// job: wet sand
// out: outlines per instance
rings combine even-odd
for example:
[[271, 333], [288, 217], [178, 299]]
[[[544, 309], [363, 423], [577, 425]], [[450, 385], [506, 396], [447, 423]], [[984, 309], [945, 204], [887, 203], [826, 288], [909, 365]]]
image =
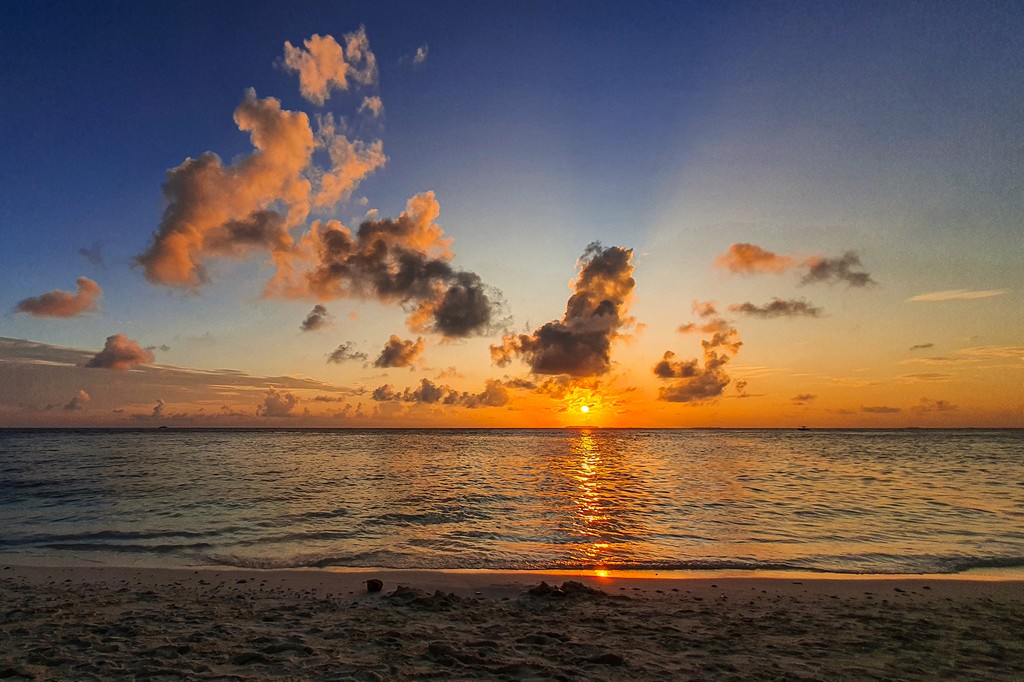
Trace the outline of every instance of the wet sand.
[[[665, 680], [669, 679], [824, 680], [1021, 680], [1024, 674], [1024, 581], [931, 579], [825, 579], [800, 576], [761, 578], [700, 577], [679, 579], [546, 574], [410, 571], [337, 572], [318, 570], [261, 571], [224, 569], [42, 568], [0, 566], [0, 679], [106, 679], [529, 680]], [[364, 580], [381, 578], [383, 591], [368, 594]], [[535, 589], [543, 581], [560, 589]]]

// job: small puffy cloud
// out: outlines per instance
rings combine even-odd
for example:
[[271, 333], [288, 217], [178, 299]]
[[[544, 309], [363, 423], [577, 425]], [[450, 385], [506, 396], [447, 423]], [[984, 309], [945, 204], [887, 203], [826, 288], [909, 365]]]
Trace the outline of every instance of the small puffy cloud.
[[853, 251], [849, 251], [837, 258], [821, 257], [812, 257], [806, 261], [807, 271], [801, 280], [801, 284], [846, 282], [849, 287], [864, 287], [875, 283], [868, 272], [854, 270], [863, 266], [857, 253]]
[[[653, 373], [660, 378], [674, 382], [659, 389], [659, 400], [671, 402], [699, 402], [719, 397], [731, 380], [724, 367], [742, 346], [738, 331], [721, 318], [713, 318], [705, 325], [714, 330], [711, 337], [702, 341], [703, 362], [695, 358], [687, 360], [676, 360], [674, 351], [666, 351], [661, 361], [654, 366]], [[718, 314], [714, 307], [709, 305], [699, 306], [695, 304], [694, 310], [706, 318]]]
[[728, 306], [731, 313], [732, 312], [750, 316], [765, 318], [790, 317], [820, 317], [823, 308], [817, 307], [803, 299], [784, 300], [773, 297], [770, 302], [761, 306], [748, 302]]
[[411, 367], [413, 362], [422, 354], [425, 348], [425, 340], [421, 337], [415, 341], [409, 340], [404, 340], [395, 335], [391, 335], [378, 357], [374, 362], [374, 366], [382, 368], [397, 367]]
[[901, 412], [903, 410], [899, 407], [883, 406], [862, 406], [861, 411], [865, 413], [876, 414], [893, 414]]
[[619, 247], [604, 247], [597, 241], [586, 248], [581, 258], [579, 275], [573, 283], [574, 292], [567, 302], [566, 310], [561, 320], [549, 322], [530, 334], [504, 335], [501, 345], [490, 345], [492, 362], [499, 366], [507, 366], [515, 356], [521, 357], [530, 365], [532, 373], [553, 375], [564, 374], [576, 377], [589, 377], [604, 374], [611, 368], [611, 345], [624, 327], [633, 324], [633, 320], [626, 315], [635, 285], [633, 277], [632, 250]]
[[919, 405], [911, 407], [911, 410], [918, 412], [945, 412], [958, 410], [958, 406], [947, 401], [943, 400], [932, 400], [922, 396]]
[[790, 399], [794, 404], [801, 405], [807, 404], [815, 400], [817, 396], [813, 394], [799, 394]]
[[327, 356], [327, 363], [333, 363], [340, 364], [344, 362], [353, 360], [365, 362], [368, 358], [367, 354], [363, 352], [355, 351], [353, 342], [346, 341], [342, 343], [333, 351]]
[[303, 42], [305, 49], [293, 46], [290, 42], [285, 41], [283, 63], [287, 69], [298, 73], [301, 93], [304, 98], [313, 103], [322, 106], [330, 96], [331, 90], [348, 90], [351, 84], [371, 85], [377, 82], [377, 70], [376, 57], [370, 49], [364, 26], [357, 31], [343, 36], [344, 45], [339, 44], [332, 35], [321, 36], [316, 33]]
[[331, 316], [324, 305], [316, 304], [300, 325], [300, 329], [304, 332], [319, 330], [329, 325], [331, 320]]
[[929, 349], [935, 346], [933, 343], [924, 343], [920, 344], [914, 344], [908, 349], [912, 352], [918, 350]]
[[471, 393], [454, 389], [449, 386], [436, 384], [427, 378], [422, 378], [416, 388], [407, 388], [401, 392], [396, 391], [391, 385], [386, 384], [374, 390], [371, 397], [378, 402], [401, 402], [464, 407], [472, 409], [488, 407], [502, 407], [509, 402], [507, 383], [496, 379], [488, 379], [481, 393]]
[[366, 96], [358, 109], [359, 114], [360, 113], [368, 112], [372, 117], [380, 117], [383, 113], [384, 109], [382, 101], [379, 96]]
[[85, 390], [79, 390], [77, 394], [62, 408], [66, 411], [77, 411], [85, 409], [91, 399], [90, 395]]
[[91, 368], [106, 368], [122, 370], [131, 368], [137, 365], [155, 362], [155, 357], [152, 352], [144, 348], [136, 341], [128, 338], [121, 333], [107, 337], [104, 348], [88, 361], [85, 366]]
[[412, 62], [415, 66], [421, 64], [425, 62], [429, 54], [429, 45], [425, 44], [417, 48], [417, 49], [412, 58]]
[[286, 417], [293, 416], [293, 411], [300, 401], [297, 395], [287, 391], [281, 391], [273, 387], [266, 391], [263, 402], [257, 408], [257, 415], [265, 417]]
[[371, 173], [385, 165], [388, 159], [383, 152], [383, 144], [380, 139], [370, 142], [348, 138], [336, 123], [332, 115], [328, 114], [319, 118], [317, 138], [320, 146], [327, 150], [332, 167], [319, 173], [319, 189], [313, 194], [313, 205], [318, 208], [330, 207], [342, 200], [348, 198], [359, 184]]
[[797, 262], [791, 257], [778, 255], [754, 244], [746, 243], [736, 243], [731, 245], [726, 253], [719, 256], [715, 261], [715, 266], [737, 273], [778, 273], [793, 267]]
[[916, 295], [905, 300], [908, 302], [933, 302], [957, 300], [974, 300], [1001, 296], [1005, 294], [1006, 290], [960, 290], [948, 290], [925, 293]]
[[35, 297], [23, 299], [15, 306], [15, 311], [29, 314], [38, 317], [59, 317], [64, 318], [77, 316], [87, 312], [94, 312], [97, 308], [97, 300], [101, 297], [103, 292], [98, 284], [85, 276], [76, 279], [76, 292], [72, 293], [61, 290], [54, 290]]

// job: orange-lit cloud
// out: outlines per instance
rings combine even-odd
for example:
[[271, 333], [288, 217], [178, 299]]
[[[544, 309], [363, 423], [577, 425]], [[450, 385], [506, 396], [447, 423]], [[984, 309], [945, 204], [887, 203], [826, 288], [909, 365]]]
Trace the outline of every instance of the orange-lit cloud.
[[22, 312], [39, 317], [72, 317], [97, 310], [98, 300], [102, 295], [102, 290], [98, 284], [85, 276], [76, 279], [76, 292], [72, 293], [61, 290], [54, 290], [36, 297], [27, 298], [20, 301], [15, 308], [15, 312]]
[[90, 359], [85, 366], [91, 368], [106, 368], [122, 370], [129, 369], [137, 365], [154, 362], [155, 358], [152, 352], [140, 346], [138, 342], [128, 338], [122, 334], [115, 334], [107, 338], [103, 349]]
[[716, 258], [715, 265], [735, 273], [779, 273], [795, 268], [804, 269], [801, 284], [846, 282], [850, 287], [863, 287], [875, 283], [867, 272], [854, 269], [862, 266], [857, 252], [849, 251], [838, 257], [814, 256], [801, 260], [792, 256], [782, 256], [751, 243], [736, 243], [731, 245], [726, 253]]
[[412, 331], [439, 333], [446, 337], [463, 337], [491, 332], [499, 307], [500, 293], [486, 286], [475, 273], [457, 270], [451, 266], [450, 240], [437, 223], [440, 207], [432, 191], [410, 198], [404, 211], [397, 219], [365, 220], [354, 234], [337, 220], [315, 221], [301, 239], [297, 251], [278, 258], [279, 272], [268, 289], [272, 293], [294, 297], [314, 297], [320, 299], [361, 298], [401, 304], [412, 310], [407, 322]]
[[[659, 399], [667, 402], [697, 403], [719, 397], [731, 380], [725, 369], [726, 365], [742, 346], [738, 331], [717, 315], [717, 309], [710, 303], [694, 303], [694, 312], [708, 319], [702, 327], [712, 332], [712, 336], [702, 341], [703, 359], [676, 360], [674, 351], [666, 351], [661, 360], [653, 367], [653, 373], [661, 379], [674, 382], [659, 389]], [[745, 382], [740, 390], [741, 395], [746, 386]]]
[[885, 406], [861, 406], [861, 412], [873, 414], [894, 414], [899, 413], [903, 410], [899, 407]]
[[358, 110], [359, 113], [367, 112], [373, 117], [380, 117], [384, 111], [383, 103], [379, 96], [368, 96], [364, 98]]
[[291, 392], [279, 390], [271, 386], [266, 392], [262, 404], [257, 407], [257, 415], [265, 417], [286, 417], [293, 416], [293, 411], [300, 402], [300, 398]]
[[716, 259], [715, 264], [719, 267], [727, 269], [735, 273], [776, 273], [781, 272], [795, 265], [797, 261], [790, 257], [778, 255], [754, 244], [746, 243], [734, 243], [729, 248], [727, 252]]
[[77, 394], [62, 408], [66, 411], [76, 411], [85, 409], [91, 399], [90, 395], [85, 390], [79, 390]]
[[332, 115], [328, 114], [319, 119], [317, 135], [319, 145], [326, 149], [331, 160], [331, 168], [318, 174], [320, 187], [313, 195], [313, 205], [318, 208], [329, 207], [348, 197], [366, 176], [386, 164], [387, 158], [383, 152], [383, 143], [379, 139], [369, 143], [359, 140], [349, 139], [336, 123]]
[[819, 317], [823, 311], [809, 302], [803, 299], [784, 300], [773, 297], [770, 302], [761, 306], [748, 302], [729, 306], [729, 311], [749, 316], [765, 318], [788, 317]]
[[[235, 120], [240, 130], [249, 132], [255, 151], [226, 167], [215, 153], [207, 152], [168, 171], [164, 192], [168, 205], [151, 245], [138, 259], [148, 280], [157, 284], [177, 286], [196, 286], [206, 279], [203, 262], [211, 256], [246, 256], [255, 249], [286, 250], [293, 244], [287, 229], [305, 219], [309, 209], [311, 183], [302, 174], [310, 163], [315, 141], [306, 113], [283, 110], [276, 98], [258, 99], [251, 88], [235, 112]], [[286, 208], [284, 216], [271, 208], [279, 204]]]
[[425, 340], [421, 337], [415, 341], [409, 340], [403, 340], [395, 335], [391, 335], [380, 354], [374, 362], [374, 366], [383, 368], [398, 367], [411, 367], [413, 363], [423, 352], [425, 348]]
[[505, 335], [501, 344], [490, 346], [492, 361], [499, 366], [507, 366], [516, 355], [522, 357], [536, 374], [564, 374], [576, 377], [597, 376], [608, 372], [611, 367], [611, 345], [623, 327], [633, 324], [633, 320], [626, 315], [635, 285], [633, 277], [632, 250], [619, 247], [602, 247], [597, 241], [587, 247], [580, 259], [580, 273], [573, 284], [574, 292], [568, 301], [565, 313], [560, 321], [549, 322], [530, 334]]
[[371, 85], [377, 82], [377, 67], [375, 55], [370, 49], [364, 26], [357, 31], [343, 35], [344, 46], [338, 43], [332, 35], [322, 36], [315, 34], [303, 42], [305, 50], [286, 41], [284, 45], [284, 64], [287, 69], [298, 73], [301, 93], [304, 98], [313, 103], [323, 105], [330, 96], [331, 90], [348, 90], [351, 82], [363, 85]]

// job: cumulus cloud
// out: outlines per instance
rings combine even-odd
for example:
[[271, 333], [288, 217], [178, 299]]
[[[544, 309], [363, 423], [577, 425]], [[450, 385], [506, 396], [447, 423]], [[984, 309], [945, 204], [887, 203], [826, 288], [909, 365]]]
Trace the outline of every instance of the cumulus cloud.
[[313, 194], [313, 205], [318, 208], [329, 207], [350, 196], [355, 189], [368, 175], [386, 164], [387, 158], [383, 152], [383, 143], [380, 139], [369, 142], [348, 138], [331, 114], [327, 114], [319, 119], [317, 138], [319, 145], [326, 149], [331, 160], [331, 168], [315, 174], [318, 179], [319, 189]]
[[271, 386], [265, 393], [263, 402], [257, 408], [257, 415], [265, 417], [286, 417], [293, 416], [293, 411], [300, 401], [297, 395], [287, 391], [281, 391]]
[[791, 257], [778, 255], [754, 244], [746, 243], [736, 243], [731, 245], [726, 253], [716, 257], [715, 265], [735, 273], [778, 273], [793, 267], [797, 261]]
[[417, 65], [421, 64], [425, 62], [429, 54], [429, 45], [425, 44], [419, 47], [418, 47], [412, 59], [413, 64]]
[[909, 302], [932, 302], [956, 300], [973, 300], [986, 298], [997, 297], [1005, 294], [1006, 290], [948, 290], [925, 293], [916, 295], [905, 300]]
[[[240, 130], [249, 132], [254, 151], [230, 165], [224, 165], [217, 154], [207, 152], [168, 171], [163, 191], [168, 204], [151, 246], [137, 258], [148, 281], [157, 284], [192, 287], [206, 281], [204, 261], [213, 256], [243, 257], [256, 249], [278, 251], [290, 249], [293, 240], [287, 230], [305, 219], [309, 209], [311, 183], [302, 173], [310, 163], [315, 141], [306, 113], [283, 110], [276, 98], [258, 99], [251, 88], [233, 115]], [[271, 208], [279, 205], [286, 209], [283, 215]]]
[[823, 308], [817, 307], [803, 299], [784, 300], [773, 297], [770, 302], [761, 306], [748, 302], [729, 306], [729, 311], [751, 316], [765, 318], [788, 317], [820, 317]]
[[328, 355], [327, 362], [332, 363], [340, 364], [347, 361], [355, 360], [365, 362], [368, 358], [366, 353], [353, 350], [354, 346], [352, 342], [347, 341], [342, 343], [333, 351]]
[[924, 343], [912, 345], [909, 349], [910, 351], [914, 351], [918, 350], [927, 349], [934, 347], [934, 343]]
[[331, 316], [324, 305], [316, 304], [300, 325], [300, 329], [305, 332], [319, 330], [330, 324]]
[[381, 98], [378, 96], [368, 96], [364, 98], [358, 110], [359, 113], [368, 113], [373, 117], [378, 117], [382, 115], [384, 110], [383, 104]]
[[728, 322], [720, 317], [715, 302], [711, 301], [700, 301], [694, 300], [691, 306], [693, 313], [702, 319], [700, 323], [692, 322], [681, 325], [677, 330], [680, 333], [696, 333], [711, 334], [728, 331], [731, 327]]
[[91, 398], [87, 392], [83, 390], [79, 390], [77, 394], [62, 408], [66, 411], [76, 411], [85, 409]]
[[[695, 313], [706, 319], [701, 328], [711, 333], [711, 337], [702, 341], [703, 359], [676, 360], [675, 352], [667, 351], [653, 369], [653, 373], [661, 379], [674, 381], [669, 385], [659, 389], [659, 399], [670, 402], [699, 402], [719, 397], [731, 380], [724, 368], [730, 359], [737, 354], [742, 344], [737, 330], [717, 315], [717, 310], [713, 304], [695, 302], [693, 308]], [[689, 329], [680, 328], [681, 332]]]
[[446, 385], [439, 385], [423, 377], [416, 388], [407, 388], [401, 392], [396, 391], [391, 385], [386, 384], [375, 389], [371, 397], [378, 402], [396, 402], [417, 403], [464, 407], [472, 409], [487, 407], [501, 407], [510, 402], [506, 383], [496, 379], [486, 380], [483, 391], [477, 393], [461, 392]]
[[862, 406], [861, 411], [865, 413], [880, 414], [894, 414], [902, 411], [900, 407], [882, 406]]
[[486, 286], [474, 272], [456, 270], [451, 265], [450, 240], [436, 221], [441, 211], [433, 191], [410, 198], [404, 212], [396, 219], [365, 220], [354, 234], [337, 220], [324, 222], [314, 221], [309, 231], [301, 238], [298, 254], [284, 262], [272, 287], [275, 293], [291, 297], [314, 296], [319, 299], [360, 298], [402, 304], [410, 313], [407, 323], [414, 332], [438, 332], [446, 337], [463, 337], [491, 332], [500, 306], [500, 293]]
[[72, 293], [61, 290], [54, 290], [35, 297], [23, 299], [15, 306], [15, 312], [22, 312], [38, 317], [60, 317], [64, 318], [77, 316], [87, 312], [94, 312], [97, 308], [98, 298], [102, 297], [102, 290], [98, 284], [85, 276], [76, 279], [76, 292]]
[[499, 366], [507, 366], [516, 355], [523, 358], [535, 374], [564, 374], [576, 377], [596, 376], [608, 372], [611, 366], [611, 345], [624, 327], [634, 324], [627, 314], [635, 284], [633, 277], [632, 250], [619, 247], [603, 247], [598, 241], [587, 246], [580, 260], [580, 271], [573, 284], [574, 293], [569, 299], [562, 320], [549, 322], [530, 334], [504, 335], [501, 345], [490, 346], [491, 360]]
[[116, 334], [106, 338], [105, 347], [89, 360], [85, 366], [91, 368], [106, 368], [122, 370], [131, 368], [137, 365], [154, 362], [155, 357], [152, 352], [144, 348], [136, 341], [128, 338], [122, 334]]
[[396, 367], [411, 367], [413, 363], [423, 352], [425, 348], [425, 340], [421, 337], [415, 341], [409, 340], [403, 340], [395, 335], [391, 335], [378, 357], [374, 362], [374, 366], [383, 368]]
[[801, 284], [809, 284], [822, 282], [831, 284], [844, 281], [849, 287], [864, 287], [875, 283], [868, 272], [854, 270], [863, 266], [857, 253], [853, 251], [848, 251], [840, 257], [835, 258], [821, 257], [812, 257], [806, 261], [807, 271], [801, 279]]
[[364, 26], [357, 31], [343, 35], [344, 46], [338, 43], [333, 36], [313, 34], [309, 39], [303, 41], [305, 48], [296, 47], [286, 40], [284, 47], [284, 64], [287, 69], [298, 73], [301, 94], [306, 100], [322, 106], [330, 96], [332, 90], [348, 91], [350, 84], [371, 85], [377, 82], [377, 68], [376, 57], [370, 49]]

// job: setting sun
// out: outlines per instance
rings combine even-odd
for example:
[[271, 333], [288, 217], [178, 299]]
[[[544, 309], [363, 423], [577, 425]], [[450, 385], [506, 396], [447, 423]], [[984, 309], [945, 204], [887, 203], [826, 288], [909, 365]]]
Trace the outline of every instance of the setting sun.
[[582, 405], [579, 410], [583, 413], [587, 413], [590, 411], [590, 407], [587, 405]]

